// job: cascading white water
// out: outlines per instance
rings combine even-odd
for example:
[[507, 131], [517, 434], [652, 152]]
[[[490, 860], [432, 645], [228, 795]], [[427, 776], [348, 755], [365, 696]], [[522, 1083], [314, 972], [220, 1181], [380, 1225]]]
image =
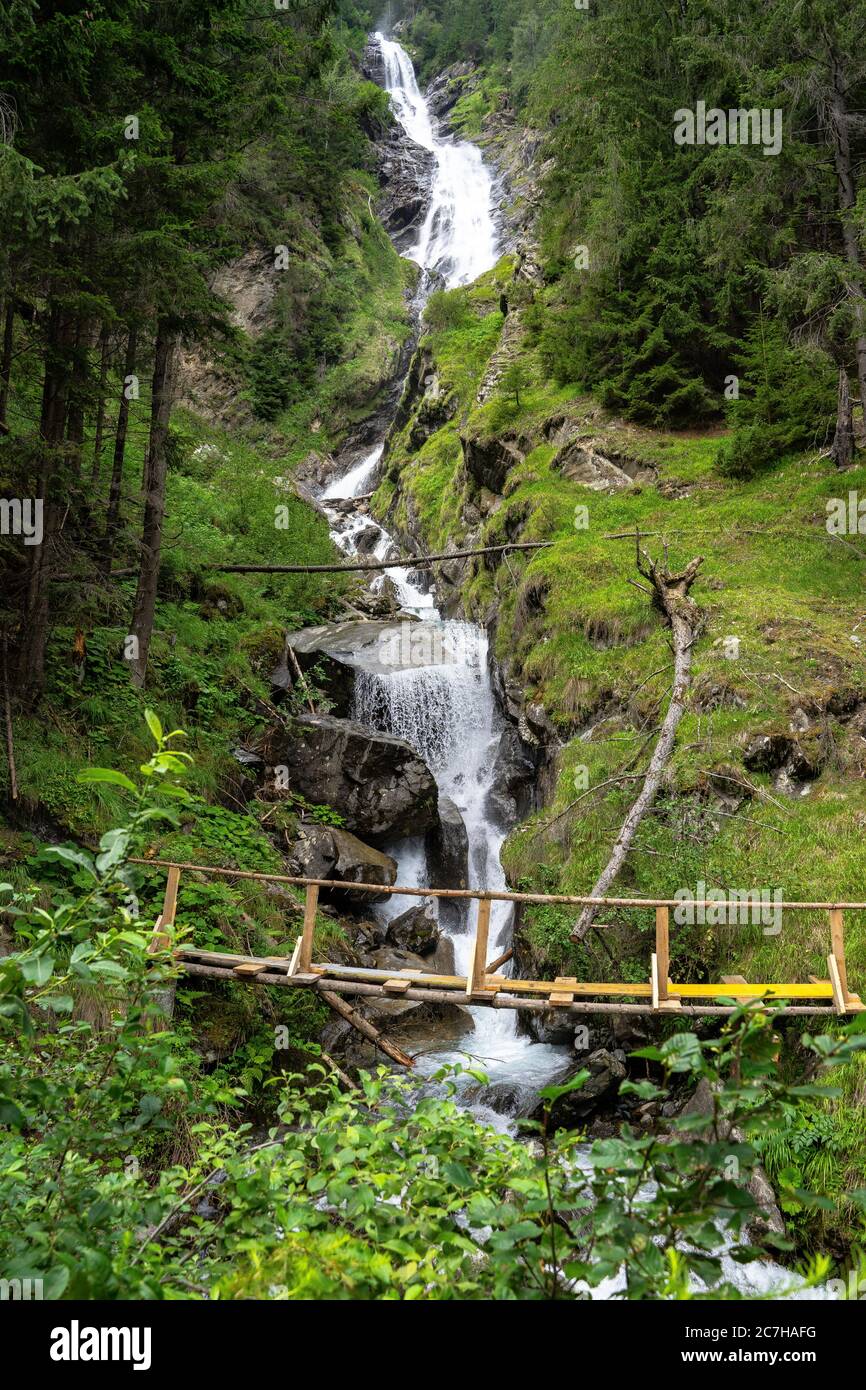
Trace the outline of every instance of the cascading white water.
[[[403, 567], [386, 571], [405, 610], [424, 619], [424, 643], [413, 642], [411, 657], [386, 674], [357, 673], [354, 715], [362, 724], [401, 736], [427, 760], [441, 790], [461, 811], [469, 842], [469, 884], [473, 887], [501, 890], [508, 888], [499, 857], [505, 832], [491, 817], [488, 807], [502, 727], [490, 678], [486, 632], [473, 624], [441, 620], [426, 585]], [[492, 207], [492, 180], [477, 147], [438, 135], [409, 57], [399, 44], [377, 34], [389, 94], [397, 119], [410, 139], [434, 155], [430, 207], [410, 257], [451, 286], [468, 283], [495, 265], [498, 247]], [[519, 1032], [514, 1011], [477, 1008], [472, 1011], [475, 1026], [462, 1053], [429, 1050], [423, 1064], [430, 1071], [448, 1060], [465, 1060], [466, 1050], [481, 1063], [493, 1082], [509, 1083], [527, 1095], [567, 1068], [571, 1059], [567, 1050], [534, 1043]], [[322, 493], [322, 503], [361, 496], [372, 485], [383, 449], [380, 445]], [[423, 886], [428, 881], [423, 839], [409, 839], [386, 847], [399, 863], [398, 881], [406, 886]], [[346, 553], [355, 554], [357, 539], [375, 524], [369, 515], [328, 509], [335, 540]], [[509, 943], [513, 916], [508, 904], [494, 903], [491, 914], [490, 951], [498, 955]], [[456, 971], [463, 974], [468, 971], [473, 940], [471, 931], [452, 933]], [[395, 547], [392, 538], [380, 526], [381, 538], [372, 551], [384, 560]], [[406, 900], [393, 899], [379, 910], [385, 919], [406, 909]], [[481, 1099], [472, 1107], [501, 1126], [509, 1121], [490, 1110]], [[370, 586], [379, 590], [387, 580], [381, 575]]]
[[[469, 834], [469, 886], [500, 890], [507, 886], [499, 855], [505, 834], [488, 812], [488, 797], [494, 785], [494, 764], [502, 729], [489, 672], [486, 633], [472, 624], [441, 620], [427, 586], [403, 566], [388, 571], [402, 608], [423, 620], [411, 626], [410, 658], [385, 675], [358, 671], [354, 715], [362, 724], [401, 736], [427, 760], [441, 790], [458, 806]], [[492, 211], [492, 182], [476, 147], [438, 138], [426, 102], [418, 87], [411, 61], [399, 44], [376, 35], [385, 62], [386, 82], [398, 120], [412, 140], [434, 153], [436, 163], [430, 208], [412, 256], [424, 269], [440, 273], [450, 287], [469, 282], [495, 264], [497, 246]], [[568, 1068], [573, 1056], [565, 1049], [534, 1043], [518, 1032], [515, 1012], [478, 1007], [472, 1010], [475, 1028], [460, 1052], [433, 1048], [418, 1063], [428, 1074], [445, 1062], [477, 1058], [492, 1082], [513, 1086], [516, 1093], [534, 1093]], [[327, 503], [361, 496], [372, 488], [384, 446], [379, 445], [342, 477], [328, 485], [321, 498], [330, 519], [334, 540], [346, 554], [355, 555], [357, 538], [373, 524], [381, 533], [373, 552], [381, 560], [397, 549], [391, 536], [367, 515], [330, 508]], [[797, 1283], [795, 1276], [770, 1261], [741, 1266], [724, 1255], [724, 1277], [748, 1295], [771, 1298]], [[386, 847], [398, 862], [398, 882], [410, 888], [428, 882], [423, 839], [408, 839]], [[491, 914], [491, 954], [498, 954], [510, 939], [512, 916], [508, 904], [497, 903]], [[456, 971], [466, 974], [473, 937], [471, 930], [453, 934]], [[510, 1121], [485, 1104], [484, 1094], [463, 1097], [480, 1118], [503, 1129]], [[622, 1287], [621, 1274], [591, 1292], [595, 1299], [615, 1297]], [[393, 899], [379, 911], [387, 918], [405, 910], [406, 900]], [[380, 575], [370, 586], [380, 590], [385, 580]], [[792, 1297], [822, 1297], [818, 1290]]]
[[384, 61], [386, 84], [396, 115], [407, 135], [416, 143], [433, 154], [435, 162], [429, 208], [416, 245], [408, 254], [423, 268], [441, 275], [449, 288], [468, 284], [496, 264], [497, 239], [493, 216], [493, 182], [479, 149], [470, 143], [441, 137], [435, 130], [427, 102], [419, 90], [412, 62], [400, 44], [375, 34]]

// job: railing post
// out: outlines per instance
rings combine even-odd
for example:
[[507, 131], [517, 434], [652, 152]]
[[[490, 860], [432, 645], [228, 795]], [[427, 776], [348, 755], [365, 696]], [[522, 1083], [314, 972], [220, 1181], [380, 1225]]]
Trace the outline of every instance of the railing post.
[[318, 900], [319, 889], [317, 885], [308, 885], [306, 891], [306, 899], [303, 926], [300, 949], [297, 965], [297, 973], [302, 974], [310, 973], [312, 963], [313, 943]]
[[656, 946], [658, 993], [658, 1003], [665, 1003], [668, 998], [669, 956], [669, 912], [667, 906], [657, 906], [655, 910], [656, 934]]
[[847, 1000], [848, 996], [848, 988], [844, 941], [844, 930], [843, 913], [841, 909], [830, 909], [829, 914], [831, 937], [831, 948], [832, 954], [835, 959], [843, 997]]
[[178, 866], [171, 866], [168, 871], [165, 894], [162, 911], [157, 919], [148, 948], [148, 953], [154, 953], [168, 947], [171, 939], [169, 933], [175, 922], [178, 888], [181, 870]]
[[490, 898], [479, 898], [478, 906], [475, 944], [469, 973], [467, 979], [466, 995], [468, 999], [483, 988], [486, 972], [491, 902]]

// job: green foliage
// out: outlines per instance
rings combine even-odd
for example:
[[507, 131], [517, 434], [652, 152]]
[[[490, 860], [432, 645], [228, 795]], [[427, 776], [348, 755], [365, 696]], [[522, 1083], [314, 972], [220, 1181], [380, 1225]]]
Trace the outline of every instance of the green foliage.
[[462, 328], [467, 324], [470, 314], [466, 296], [458, 290], [437, 290], [432, 293], [425, 306], [424, 315], [425, 322], [434, 334]]
[[[820, 1083], [824, 1073], [849, 1066], [866, 1048], [866, 1029], [853, 1024], [836, 1037], [803, 1038], [814, 1055], [814, 1081], [788, 1089], [777, 1074], [778, 1039], [769, 1014], [741, 1009], [712, 1040], [684, 1032], [638, 1054], [656, 1067], [665, 1086], [675, 1077], [708, 1086], [710, 1112], [671, 1121], [671, 1135], [660, 1138], [625, 1127], [578, 1162], [579, 1135], [549, 1125], [553, 1104], [585, 1083], [586, 1071], [546, 1091], [538, 1144], [530, 1145], [485, 1127], [455, 1103], [456, 1081], [443, 1072], [437, 1091], [386, 1073], [360, 1075], [360, 1089], [343, 1095], [331, 1081], [310, 1085], [311, 1069], [293, 1076], [273, 1071], [273, 1043], [263, 1027], [249, 1030], [232, 1065], [205, 1081], [196, 1075], [182, 1033], [171, 1031], [159, 1000], [175, 973], [170, 949], [150, 954], [147, 929], [126, 907], [131, 882], [125, 858], [153, 818], [172, 818], [186, 796], [176, 782], [187, 762], [150, 710], [146, 719], [157, 749], [134, 780], [113, 769], [90, 769], [87, 780], [119, 786], [134, 806], [126, 826], [103, 836], [98, 857], [65, 845], [45, 852], [75, 872], [74, 891], [52, 890], [48, 907], [3, 884], [3, 910], [14, 924], [13, 949], [0, 959], [0, 1196], [4, 1209], [0, 1251], [7, 1277], [41, 1279], [46, 1298], [258, 1297], [361, 1299], [574, 1299], [618, 1276], [626, 1298], [736, 1297], [722, 1276], [721, 1249], [744, 1261], [760, 1254], [745, 1236], [757, 1208], [746, 1184], [758, 1158], [753, 1138], [766, 1148], [789, 1129], [799, 1101], [838, 1094]], [[247, 1127], [217, 1119], [216, 1106], [256, 1097], [280, 1119], [267, 1140], [250, 1146]], [[652, 1101], [666, 1092], [648, 1080], [623, 1085], [622, 1092]], [[821, 1206], [824, 1193], [805, 1191], [792, 1173], [792, 1198]], [[827, 1277], [829, 1260], [814, 1261], [810, 1282]], [[185, 1161], [165, 1159], [184, 1136]], [[200, 1210], [193, 1199], [204, 1190], [210, 1201]]]
[[737, 356], [740, 396], [729, 404], [728, 417], [734, 433], [720, 447], [717, 463], [721, 473], [737, 478], [750, 478], [768, 469], [784, 455], [806, 447], [822, 448], [832, 435], [836, 401], [836, 370], [824, 351], [792, 348], [779, 324], [760, 319], [749, 333], [742, 353]]

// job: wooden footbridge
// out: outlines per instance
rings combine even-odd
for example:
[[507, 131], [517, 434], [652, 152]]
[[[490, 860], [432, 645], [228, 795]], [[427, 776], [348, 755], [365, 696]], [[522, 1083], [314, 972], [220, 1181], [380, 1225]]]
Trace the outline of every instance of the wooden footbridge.
[[[672, 982], [669, 976], [670, 909], [723, 907], [717, 900], [664, 900], [405, 887], [357, 883], [345, 884], [353, 892], [427, 899], [471, 900], [477, 904], [472, 965], [467, 977], [412, 970], [393, 971], [314, 961], [314, 936], [320, 889], [337, 890], [339, 882], [139, 858], [132, 862], [168, 871], [164, 904], [154, 929], [153, 950], [171, 946], [182, 872], [303, 887], [303, 927], [290, 956], [256, 957], [205, 950], [189, 944], [177, 947], [174, 953], [185, 974], [257, 984], [318, 990], [333, 1004], [341, 995], [391, 997], [417, 1001], [536, 1011], [554, 1010], [575, 1013], [632, 1013], [728, 1015], [744, 1004], [784, 1003], [776, 1011], [785, 1014], [850, 1014], [865, 1009], [858, 995], [849, 991], [844, 946], [844, 912], [866, 910], [866, 903], [789, 902], [776, 904], [782, 912], [822, 910], [828, 918], [827, 978], [795, 982], [749, 983], [740, 976], [723, 976], [719, 983]], [[489, 962], [488, 937], [493, 902], [643, 909], [655, 915], [655, 946], [644, 982], [588, 982], [567, 977], [544, 981], [511, 978], [499, 973], [512, 957], [510, 951]], [[730, 899], [731, 911], [761, 910], [761, 901]]]

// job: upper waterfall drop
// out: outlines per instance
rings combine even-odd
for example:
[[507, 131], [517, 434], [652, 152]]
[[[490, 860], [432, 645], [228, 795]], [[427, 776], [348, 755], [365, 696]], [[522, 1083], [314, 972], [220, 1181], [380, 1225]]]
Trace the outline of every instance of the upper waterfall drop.
[[420, 92], [412, 61], [400, 44], [378, 33], [374, 37], [381, 50], [385, 73], [385, 88], [391, 98], [396, 118], [410, 139], [433, 154], [435, 163], [429, 208], [415, 247], [407, 254], [424, 269], [441, 275], [448, 289], [468, 284], [493, 266], [497, 261], [498, 244], [493, 213], [493, 180], [477, 146], [437, 135], [425, 97]]

